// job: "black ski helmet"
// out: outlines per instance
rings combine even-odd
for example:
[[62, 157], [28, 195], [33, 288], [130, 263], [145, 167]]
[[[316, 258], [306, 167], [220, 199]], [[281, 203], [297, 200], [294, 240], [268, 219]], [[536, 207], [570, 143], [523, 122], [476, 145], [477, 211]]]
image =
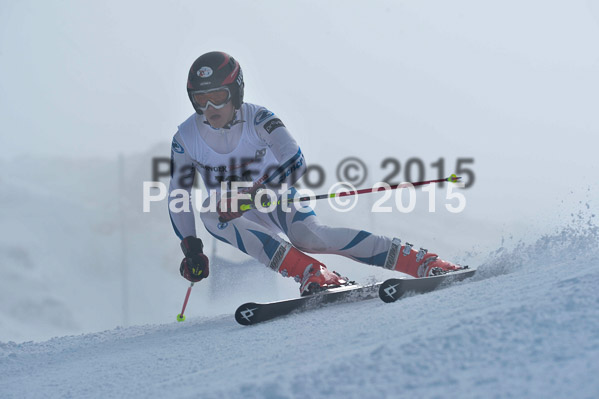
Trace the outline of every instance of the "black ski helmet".
[[201, 90], [208, 90], [223, 87], [227, 87], [231, 94], [231, 100], [236, 110], [239, 109], [243, 103], [244, 89], [244, 84], [242, 71], [239, 63], [227, 53], [214, 51], [202, 55], [194, 61], [190, 69], [187, 82], [187, 90], [189, 98], [196, 112], [201, 115], [203, 112], [196, 105], [192, 99], [191, 92]]

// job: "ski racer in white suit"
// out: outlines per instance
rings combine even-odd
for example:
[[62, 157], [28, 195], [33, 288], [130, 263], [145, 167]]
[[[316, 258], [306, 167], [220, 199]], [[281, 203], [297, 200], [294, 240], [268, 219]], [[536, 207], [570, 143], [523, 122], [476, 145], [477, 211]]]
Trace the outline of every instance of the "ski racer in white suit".
[[[189, 72], [187, 86], [188, 94], [196, 112], [180, 125], [173, 139], [171, 154], [171, 180], [169, 190], [170, 201], [182, 201], [175, 190], [182, 189], [190, 194], [196, 169], [201, 176], [207, 189], [216, 193], [216, 199], [220, 198], [222, 182], [247, 182], [249, 199], [232, 191], [228, 184], [226, 199], [218, 203], [217, 211], [206, 210], [201, 212], [201, 220], [207, 230], [213, 237], [237, 248], [285, 276], [295, 278], [300, 284], [300, 294], [306, 295], [325, 289], [349, 284], [348, 279], [328, 270], [325, 265], [303, 252], [338, 254], [362, 263], [393, 269], [419, 278], [460, 268], [424, 250], [415, 251], [410, 244], [362, 230], [327, 226], [321, 223], [313, 210], [307, 206], [294, 203], [285, 208], [281, 205], [266, 213], [253, 209], [243, 212], [233, 207], [237, 196], [239, 204], [253, 203], [253, 199], [264, 187], [277, 192], [283, 183], [292, 188], [283, 195], [294, 196], [295, 190], [292, 186], [306, 171], [306, 160], [299, 146], [283, 123], [274, 113], [263, 107], [243, 102], [244, 81], [240, 65], [234, 58], [224, 52], [210, 52], [199, 57], [193, 64]], [[209, 275], [209, 260], [203, 253], [203, 243], [196, 233], [194, 214], [188, 205], [169, 210], [172, 223], [185, 255], [180, 267], [181, 275], [191, 281], [199, 281]], [[206, 198], [203, 208], [209, 209], [211, 198]], [[289, 241], [280, 237], [278, 233], [284, 233]]]

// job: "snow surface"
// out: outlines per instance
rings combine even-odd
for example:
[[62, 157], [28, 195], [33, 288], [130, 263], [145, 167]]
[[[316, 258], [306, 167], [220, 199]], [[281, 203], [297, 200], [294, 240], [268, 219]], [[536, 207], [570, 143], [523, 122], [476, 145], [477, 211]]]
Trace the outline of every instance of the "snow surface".
[[249, 327], [238, 326], [232, 314], [190, 318], [187, 322], [119, 328], [106, 332], [57, 338], [38, 343], [0, 343], [0, 397], [5, 398], [30, 397], [195, 397], [208, 398], [241, 397], [247, 398], [328, 397], [374, 398], [407, 397], [431, 398], [442, 397], [596, 398], [599, 394], [599, 309], [599, 252], [597, 248], [599, 229], [589, 222], [569, 226], [529, 244], [522, 243], [511, 250], [501, 248], [490, 255], [472, 279], [432, 293], [409, 297], [393, 304], [385, 304], [377, 299], [363, 302], [335, 305]]
[[[0, 6], [0, 88], [0, 397], [319, 397], [326, 396], [371, 397], [597, 397], [597, 244], [599, 119], [595, 108], [599, 98], [598, 50], [599, 1], [478, 2], [469, 0], [421, 2], [353, 2], [350, 8], [323, 1], [300, 2], [106, 2], [56, 2], [22, 1]], [[411, 213], [374, 214], [369, 210], [378, 196], [365, 196], [351, 213], [334, 212], [322, 201], [316, 211], [325, 224], [358, 228], [412, 242], [452, 260], [480, 268], [476, 280], [390, 305], [372, 301], [331, 307], [245, 329], [233, 322], [233, 311], [242, 302], [275, 300], [297, 295], [297, 285], [257, 264], [244, 254], [212, 239], [198, 226], [213, 267], [210, 278], [193, 288], [185, 323], [173, 323], [188, 285], [178, 274], [181, 253], [163, 202], [153, 205], [151, 214], [141, 213], [142, 181], [151, 180], [151, 158], [167, 157], [175, 127], [192, 112], [182, 82], [190, 64], [202, 51], [227, 50], [243, 64], [247, 101], [268, 106], [280, 116], [300, 144], [309, 164], [322, 165], [327, 177], [318, 194], [336, 182], [336, 167], [344, 157], [359, 156], [369, 168], [364, 187], [375, 184], [391, 171], [381, 165], [387, 156], [401, 160], [404, 172], [409, 158], [423, 159], [427, 179], [437, 177], [432, 164], [443, 157], [447, 174], [454, 172], [458, 158], [473, 158], [476, 183], [464, 192], [468, 206], [460, 215], [445, 211], [445, 192], [439, 189], [435, 213], [426, 211], [427, 196], [419, 190], [417, 209]], [[363, 284], [395, 274], [332, 256], [318, 256], [320, 261]], [[375, 60], [387, 72], [379, 85], [350, 85], [364, 69], [363, 60]], [[227, 14], [227, 34], [220, 18], [206, 18], [198, 25], [198, 16]], [[334, 60], [347, 68], [323, 68], [322, 60]], [[314, 96], [314, 88], [324, 87], [336, 96]], [[389, 129], [372, 124], [382, 114]], [[199, 42], [206, 32], [224, 32]]]

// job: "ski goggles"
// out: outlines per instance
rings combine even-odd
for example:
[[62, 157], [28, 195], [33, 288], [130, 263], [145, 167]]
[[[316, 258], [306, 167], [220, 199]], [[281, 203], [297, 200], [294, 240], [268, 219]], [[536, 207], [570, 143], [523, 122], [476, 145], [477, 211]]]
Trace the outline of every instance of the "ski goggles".
[[227, 87], [222, 87], [214, 89], [201, 91], [194, 91], [190, 93], [193, 103], [199, 107], [201, 111], [206, 111], [209, 105], [216, 109], [221, 109], [230, 101], [231, 97], [231, 93]]

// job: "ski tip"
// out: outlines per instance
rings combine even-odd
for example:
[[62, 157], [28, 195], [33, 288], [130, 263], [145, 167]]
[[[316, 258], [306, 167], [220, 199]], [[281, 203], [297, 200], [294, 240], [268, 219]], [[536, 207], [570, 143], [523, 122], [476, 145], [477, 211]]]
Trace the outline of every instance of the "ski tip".
[[246, 303], [238, 307], [235, 313], [235, 319], [239, 324], [244, 325], [252, 325], [257, 311], [259, 307], [256, 303], [250, 302], [251, 303]]
[[379, 295], [380, 299], [387, 303], [391, 303], [396, 301], [401, 297], [402, 293], [399, 288], [403, 279], [388, 279], [383, 282], [379, 287]]

